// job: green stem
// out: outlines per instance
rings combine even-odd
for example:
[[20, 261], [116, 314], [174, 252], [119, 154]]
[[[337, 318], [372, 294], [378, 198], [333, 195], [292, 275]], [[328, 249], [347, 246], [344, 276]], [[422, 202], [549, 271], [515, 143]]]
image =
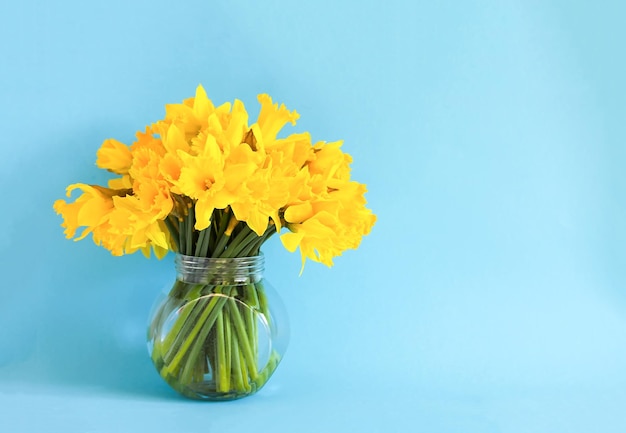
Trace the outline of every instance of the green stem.
[[193, 239], [195, 219], [195, 207], [191, 206], [188, 211], [186, 218], [186, 231], [185, 235], [186, 249], [185, 255], [193, 255], [193, 245], [194, 247]]
[[251, 256], [256, 256], [260, 254], [260, 249], [264, 242], [268, 239], [274, 234], [276, 233], [276, 228], [273, 224], [272, 226], [268, 228], [264, 234], [253, 242], [246, 248], [241, 251], [240, 256], [246, 257]]
[[[203, 299], [199, 299], [192, 308], [180, 308], [180, 314], [173, 326], [166, 336], [161, 345], [165, 350], [163, 353], [163, 360], [166, 364], [170, 362], [185, 335], [188, 333], [188, 329], [194, 322], [196, 316], [202, 311], [203, 305], [206, 301]], [[196, 285], [186, 293], [186, 300], [193, 300], [200, 296], [200, 294], [205, 286], [201, 285]], [[184, 288], [186, 284], [182, 283]], [[171, 311], [169, 309], [165, 311]]]
[[253, 358], [255, 361], [255, 365], [258, 358], [258, 342], [257, 335], [256, 318], [254, 310], [251, 308], [249, 308], [244, 305], [242, 309], [242, 315], [247, 335], [249, 339]]
[[187, 230], [186, 218], [181, 217], [179, 220], [179, 250], [180, 254], [182, 254], [186, 255], [187, 246], [186, 242], [187, 238], [186, 234]]
[[[218, 246], [214, 252], [213, 257], [217, 257], [224, 258], [230, 257], [229, 254], [230, 249], [239, 244], [246, 235], [245, 230], [247, 225], [243, 228], [232, 238], [224, 233], [221, 240], [224, 239], [224, 242], [218, 242]], [[226, 243], [229, 239], [230, 241], [227, 248], [225, 251]]]
[[255, 359], [258, 358], [258, 343], [257, 320], [257, 316], [260, 305], [259, 299], [257, 294], [256, 283], [254, 284], [246, 284], [244, 292], [244, 302], [246, 306], [244, 318], [245, 317], [248, 334], [251, 340], [253, 352]]
[[253, 354], [249, 338], [246, 331], [246, 327], [239, 311], [235, 300], [231, 298], [228, 301], [228, 305], [231, 315], [233, 324], [240, 344], [240, 348], [247, 367], [249, 371], [250, 378], [253, 380], [257, 377], [258, 373], [257, 371], [256, 360]]
[[280, 355], [274, 350], [271, 354], [267, 364], [263, 370], [259, 374], [255, 382], [258, 389], [265, 384], [273, 372], [276, 368], [280, 360]]
[[[214, 248], [210, 257], [214, 258], [221, 257], [221, 253], [223, 252], [226, 245], [230, 238], [230, 236], [225, 234], [226, 228], [228, 227], [228, 223], [230, 219], [227, 212], [223, 211], [221, 214], [219, 226], [218, 231], [216, 235], [217, 243]], [[230, 218], [234, 218], [233, 214]]]
[[230, 339], [231, 347], [230, 354], [231, 352], [231, 365], [233, 374], [232, 376], [234, 389], [241, 391], [245, 390], [244, 382], [244, 378], [242, 376], [240, 360], [240, 356], [238, 342], [236, 334], [232, 334]]
[[[209, 305], [203, 310], [201, 316], [196, 322], [188, 336], [185, 338], [180, 347], [176, 352], [171, 362], [162, 369], [161, 374], [172, 373], [176, 370], [185, 355], [194, 341], [199, 343], [194, 351], [196, 356], [203, 344], [205, 339], [215, 322], [219, 313], [226, 302], [229, 298], [225, 295], [216, 295], [210, 297]], [[193, 352], [188, 358], [188, 362], [193, 362], [195, 359]]]
[[260, 314], [264, 316], [269, 326], [272, 318], [271, 317], [269, 311], [268, 301], [265, 292], [263, 283], [260, 281], [255, 284], [256, 286], [256, 293], [258, 297], [259, 303]]
[[198, 239], [196, 244], [195, 255], [197, 257], [206, 257], [208, 251], [210, 240], [211, 230], [209, 226], [207, 228], [199, 232]]
[[225, 340], [224, 316], [221, 311], [217, 316], [216, 326], [217, 356], [217, 372], [216, 376], [217, 382], [217, 390], [220, 392], [227, 392], [229, 389], [226, 353]]
[[226, 307], [222, 311], [224, 318], [224, 341], [226, 356], [226, 374], [225, 376], [228, 383], [227, 389], [230, 390], [231, 386], [232, 372], [232, 334], [231, 321], [229, 311]]
[[211, 223], [209, 227], [213, 236], [211, 236], [211, 241], [209, 247], [209, 251], [215, 251], [216, 243], [220, 236], [220, 229], [223, 213], [223, 211], [217, 209], [213, 211]]
[[176, 247], [176, 251], [180, 251], [179, 227], [172, 221], [176, 218], [170, 215], [164, 219], [167, 228], [170, 233], [171, 238], [173, 239]]
[[230, 237], [231, 236], [225, 235], [227, 234], [222, 234], [222, 235], [218, 240], [217, 244], [214, 251], [213, 252], [212, 257], [215, 258], [220, 257], [220, 252], [223, 251]]
[[250, 243], [255, 240], [259, 236], [253, 231], [248, 228], [248, 232], [246, 235], [246, 230], [242, 230], [237, 236], [237, 238], [244, 238], [241, 240], [233, 240], [231, 245], [224, 253], [221, 257], [229, 258], [233, 258], [238, 257], [242, 250], [247, 247]]

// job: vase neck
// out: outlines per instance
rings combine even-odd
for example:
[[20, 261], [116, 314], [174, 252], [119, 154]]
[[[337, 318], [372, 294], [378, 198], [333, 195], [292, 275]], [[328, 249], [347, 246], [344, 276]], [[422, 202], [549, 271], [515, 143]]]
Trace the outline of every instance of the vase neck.
[[264, 265], [264, 255], [249, 257], [225, 258], [211, 258], [190, 256], [177, 254], [175, 260], [177, 279], [185, 283], [206, 284], [238, 284], [255, 283], [259, 281], [263, 278]]

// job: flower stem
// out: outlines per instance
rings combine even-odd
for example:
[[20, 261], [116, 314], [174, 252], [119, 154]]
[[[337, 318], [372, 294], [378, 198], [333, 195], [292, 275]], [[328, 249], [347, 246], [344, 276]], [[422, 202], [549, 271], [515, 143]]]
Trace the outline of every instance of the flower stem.
[[[211, 257], [215, 258], [220, 257], [230, 239], [230, 233], [226, 233], [230, 219], [224, 214], [221, 217], [217, 237], [217, 243], [211, 255]], [[232, 215], [231, 218], [235, 218]]]
[[[176, 321], [161, 344], [166, 350], [163, 354], [163, 359], [165, 363], [169, 363], [176, 352], [177, 348], [180, 346], [180, 342], [184, 336], [188, 333], [187, 330], [195, 320], [202, 310], [204, 300], [200, 299], [192, 308], [185, 308], [181, 309], [180, 316]], [[196, 285], [186, 293], [186, 299], [194, 299], [198, 297], [204, 287], [203, 285]]]
[[226, 378], [228, 382], [227, 388], [230, 389], [232, 385], [232, 334], [231, 321], [229, 311], [227, 308], [223, 308], [222, 313], [224, 317], [224, 343], [226, 355]]
[[207, 257], [210, 242], [211, 228], [207, 226], [207, 228], [199, 232], [197, 244], [196, 245], [195, 256], [200, 257]]
[[252, 380], [255, 380], [258, 374], [256, 363], [256, 358], [253, 354], [249, 339], [244, 322], [237, 307], [235, 299], [230, 298], [228, 301], [227, 305], [230, 310], [233, 324], [240, 344], [240, 348], [247, 367], [249, 371], [249, 375]]
[[179, 229], [176, 223], [174, 223], [175, 218], [171, 215], [164, 219], [164, 221], [166, 226], [171, 236], [175, 243], [176, 251], [181, 251], [180, 248], [180, 238]]
[[222, 257], [229, 258], [239, 257], [241, 252], [253, 241], [258, 238], [257, 234], [246, 227], [246, 229], [241, 231], [233, 241], [231, 246], [222, 254]]
[[225, 332], [224, 321], [224, 316], [221, 311], [217, 316], [216, 327], [216, 339], [217, 361], [217, 370], [216, 374], [217, 390], [220, 392], [228, 392], [230, 387], [229, 380], [229, 368], [227, 368]]
[[[197, 355], [212, 326], [215, 322], [219, 313], [226, 302], [229, 298], [225, 295], [217, 294], [211, 297], [208, 305], [204, 308], [200, 317], [195, 323], [189, 335], [185, 338], [169, 364], [164, 366], [161, 372], [162, 375], [169, 373], [173, 373], [177, 368], [187, 353], [194, 340], [200, 343], [194, 349], [188, 358], [188, 362], [194, 362]], [[181, 318], [186, 322], [188, 321], [182, 318]]]
[[239, 339], [236, 333], [232, 333], [233, 370], [234, 374], [234, 378], [237, 384], [237, 389], [247, 393], [251, 391], [251, 388], [249, 380], [248, 372], [243, 354], [240, 348]]
[[186, 221], [186, 227], [185, 234], [186, 238], [185, 241], [186, 255], [193, 255], [193, 241], [195, 218], [195, 207], [191, 206], [188, 210]]

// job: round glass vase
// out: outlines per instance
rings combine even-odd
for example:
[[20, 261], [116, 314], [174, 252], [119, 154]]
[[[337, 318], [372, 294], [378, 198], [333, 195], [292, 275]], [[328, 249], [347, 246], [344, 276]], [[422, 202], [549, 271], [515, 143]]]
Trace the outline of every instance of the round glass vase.
[[208, 258], [180, 255], [175, 258], [177, 278], [170, 292], [154, 305], [148, 331], [148, 347], [153, 362], [161, 377], [175, 390], [186, 397], [203, 400], [231, 400], [251, 395], [263, 387], [275, 370], [285, 352], [289, 338], [289, 327], [286, 311], [278, 295], [263, 277], [264, 265], [264, 255], [236, 258]]

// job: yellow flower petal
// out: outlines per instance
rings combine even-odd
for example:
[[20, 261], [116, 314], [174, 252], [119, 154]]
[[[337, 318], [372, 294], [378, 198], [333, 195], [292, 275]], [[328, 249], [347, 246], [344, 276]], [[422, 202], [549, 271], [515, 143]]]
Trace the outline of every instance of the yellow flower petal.
[[299, 115], [296, 111], [289, 111], [282, 103], [279, 108], [277, 103], [273, 105], [271, 96], [265, 94], [258, 95], [258, 100], [261, 104], [261, 110], [257, 122], [261, 130], [263, 139], [267, 142], [275, 139], [278, 133], [288, 121], [295, 125]]
[[290, 252], [295, 252], [299, 246], [304, 236], [302, 233], [288, 232], [281, 235], [280, 239], [284, 247]]
[[198, 85], [193, 103], [193, 110], [196, 117], [200, 119], [208, 117], [210, 113], [214, 111], [214, 107], [212, 103], [208, 97], [202, 85]]
[[97, 158], [96, 165], [100, 168], [105, 169], [118, 174], [127, 174], [132, 162], [132, 157], [130, 149], [124, 144], [114, 139], [106, 139], [97, 152]]
[[300, 223], [314, 215], [313, 214], [313, 207], [311, 203], [307, 201], [303, 203], [295, 205], [289, 206], [285, 211], [284, 218], [287, 223]]

